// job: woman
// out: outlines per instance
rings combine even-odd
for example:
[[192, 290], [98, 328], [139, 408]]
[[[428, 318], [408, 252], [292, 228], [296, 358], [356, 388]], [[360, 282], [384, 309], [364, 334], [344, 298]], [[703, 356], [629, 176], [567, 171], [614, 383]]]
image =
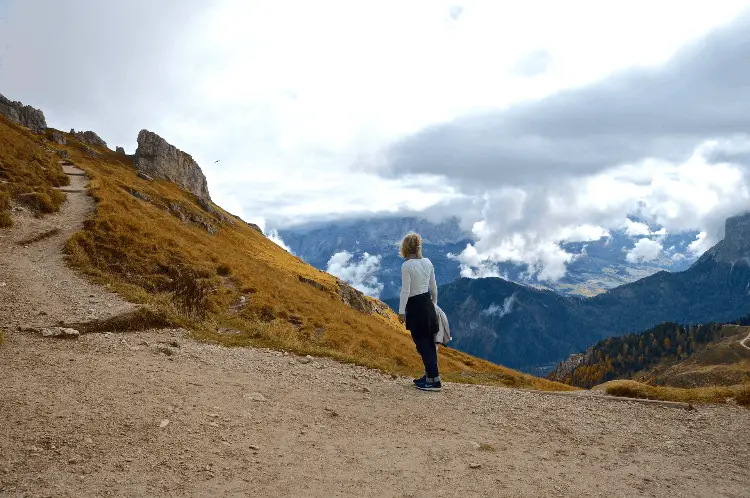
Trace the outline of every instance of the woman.
[[405, 260], [402, 266], [402, 288], [400, 294], [399, 319], [411, 333], [412, 338], [421, 357], [425, 368], [425, 375], [421, 378], [414, 381], [417, 388], [427, 391], [441, 391], [441, 383], [438, 370], [437, 351], [434, 338], [439, 329], [438, 319], [435, 308], [437, 301], [437, 289], [434, 268], [429, 259], [422, 257], [422, 241], [420, 235], [413, 233], [408, 233], [401, 243], [400, 254]]

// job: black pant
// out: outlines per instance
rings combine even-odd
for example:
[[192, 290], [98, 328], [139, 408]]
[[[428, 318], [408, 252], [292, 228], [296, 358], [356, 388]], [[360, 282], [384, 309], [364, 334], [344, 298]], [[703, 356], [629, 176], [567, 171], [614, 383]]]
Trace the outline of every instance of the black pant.
[[434, 336], [438, 331], [438, 320], [436, 312], [429, 293], [425, 293], [420, 295], [410, 297], [406, 306], [406, 327], [410, 331], [417, 350], [422, 359], [425, 369], [426, 376], [429, 378], [435, 378], [439, 376], [438, 367], [437, 350], [434, 340]]

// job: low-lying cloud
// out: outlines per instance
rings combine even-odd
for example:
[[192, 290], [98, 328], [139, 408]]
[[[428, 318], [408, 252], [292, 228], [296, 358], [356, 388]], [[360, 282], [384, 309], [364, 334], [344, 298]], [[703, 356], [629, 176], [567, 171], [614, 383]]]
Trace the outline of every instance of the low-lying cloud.
[[480, 312], [481, 315], [486, 316], [492, 316], [499, 319], [507, 315], [512, 312], [513, 308], [516, 298], [516, 292], [510, 296], [504, 299], [502, 306], [493, 303], [486, 309]]
[[358, 261], [353, 255], [347, 251], [341, 251], [333, 255], [329, 260], [326, 271], [346, 282], [356, 289], [369, 296], [378, 298], [383, 289], [383, 284], [378, 281], [377, 274], [380, 268], [380, 256], [371, 255], [366, 252], [362, 254]]
[[663, 247], [659, 241], [646, 238], [642, 238], [637, 241], [632, 249], [627, 253], [626, 258], [627, 262], [636, 263], [650, 261], [657, 259], [661, 254]]
[[270, 229], [266, 235], [268, 239], [275, 243], [284, 249], [291, 254], [294, 254], [290, 247], [284, 242], [277, 229]]

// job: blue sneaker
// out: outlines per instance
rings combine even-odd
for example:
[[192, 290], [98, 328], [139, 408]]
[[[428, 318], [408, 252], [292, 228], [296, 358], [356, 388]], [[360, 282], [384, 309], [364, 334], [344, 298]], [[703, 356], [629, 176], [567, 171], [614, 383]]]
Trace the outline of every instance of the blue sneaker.
[[416, 386], [417, 385], [421, 383], [425, 383], [426, 381], [426, 375], [423, 375], [421, 378], [412, 380]]
[[441, 391], [442, 386], [440, 381], [433, 382], [429, 382], [425, 381], [417, 383], [415, 382], [416, 387], [421, 390], [426, 391]]

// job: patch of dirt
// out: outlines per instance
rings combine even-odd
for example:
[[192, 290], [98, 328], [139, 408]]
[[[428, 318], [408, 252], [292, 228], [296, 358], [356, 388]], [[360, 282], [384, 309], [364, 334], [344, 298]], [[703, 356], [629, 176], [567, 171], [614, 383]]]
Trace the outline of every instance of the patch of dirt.
[[[193, 341], [184, 330], [82, 334], [78, 339], [58, 340], [19, 330], [14, 325], [39, 326], [113, 316], [133, 307], [77, 276], [65, 267], [60, 252], [63, 241], [78, 227], [94, 204], [84, 194], [72, 193], [61, 214], [42, 219], [21, 216], [15, 229], [0, 234], [0, 319], [8, 325], [0, 352], [0, 496], [356, 496], [360, 497], [409, 496], [625, 496], [750, 497], [750, 410], [732, 406], [700, 406], [693, 411], [576, 396], [561, 396], [499, 388], [448, 384], [442, 393], [423, 393], [413, 388], [410, 379], [396, 378], [326, 359], [303, 359], [277, 351], [213, 346]], [[22, 249], [15, 242], [58, 226], [61, 233]]]

